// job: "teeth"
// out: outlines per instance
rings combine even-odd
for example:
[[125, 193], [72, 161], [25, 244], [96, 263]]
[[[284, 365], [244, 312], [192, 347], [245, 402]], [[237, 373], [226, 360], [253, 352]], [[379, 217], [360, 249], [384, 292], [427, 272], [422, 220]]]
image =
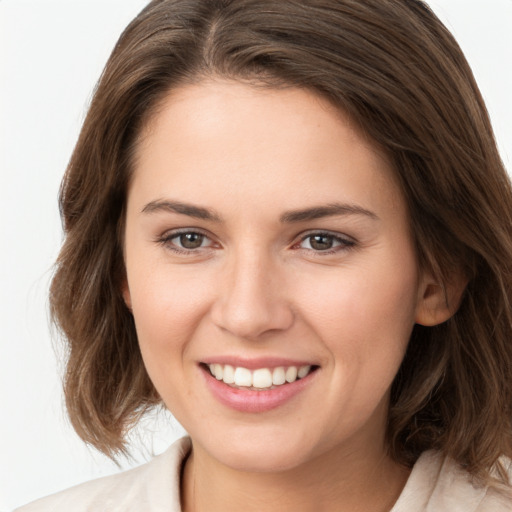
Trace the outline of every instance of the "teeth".
[[277, 367], [273, 369], [266, 368], [262, 368], [252, 371], [243, 367], [234, 367], [230, 365], [223, 365], [217, 363], [209, 365], [210, 372], [217, 380], [221, 380], [225, 383], [239, 387], [245, 387], [259, 389], [270, 389], [273, 387], [282, 385], [286, 383], [292, 383], [299, 379], [303, 378], [310, 373], [312, 366], [306, 365], [299, 367], [294, 366], [286, 367]]
[[218, 381], [223, 379], [223, 366], [219, 364], [215, 364], [214, 367], [214, 375]]
[[285, 373], [285, 377], [287, 382], [289, 383], [294, 382], [297, 378], [298, 371], [296, 367], [292, 366], [290, 367], [288, 367]]
[[311, 366], [307, 365], [309, 366], [303, 366], [299, 368], [298, 373], [298, 377], [299, 379], [304, 377], [310, 372], [311, 368]]
[[286, 381], [286, 376], [284, 367], [279, 367], [275, 368], [272, 374], [272, 384], [275, 385], [281, 385], [285, 383]]
[[260, 388], [268, 388], [272, 386], [272, 374], [270, 370], [266, 368], [258, 369], [253, 372], [252, 379], [252, 383], [253, 387]]
[[234, 383], [238, 386], [252, 387], [252, 375], [251, 371], [245, 368], [241, 367], [236, 367], [234, 374]]
[[228, 384], [233, 384], [235, 381], [234, 373], [235, 375], [235, 369], [230, 365], [225, 365], [224, 368], [223, 377], [223, 381]]

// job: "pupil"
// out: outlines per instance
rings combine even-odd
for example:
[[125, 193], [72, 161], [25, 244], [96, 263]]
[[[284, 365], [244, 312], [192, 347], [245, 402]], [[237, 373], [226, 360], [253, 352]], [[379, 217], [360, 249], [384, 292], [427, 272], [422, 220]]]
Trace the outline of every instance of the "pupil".
[[188, 233], [180, 235], [180, 242], [183, 248], [192, 249], [200, 247], [202, 244], [204, 237], [203, 235], [196, 233]]
[[313, 249], [322, 250], [326, 250], [332, 248], [333, 243], [332, 238], [333, 237], [328, 236], [316, 235], [311, 238], [310, 243], [310, 244]]

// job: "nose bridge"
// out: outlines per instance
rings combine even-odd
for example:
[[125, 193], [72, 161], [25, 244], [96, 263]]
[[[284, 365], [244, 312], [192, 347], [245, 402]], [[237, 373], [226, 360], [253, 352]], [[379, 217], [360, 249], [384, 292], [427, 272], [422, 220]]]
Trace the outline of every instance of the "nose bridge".
[[286, 297], [286, 291], [282, 286], [284, 279], [278, 262], [267, 251], [250, 244], [250, 247], [244, 247], [234, 251], [231, 257], [227, 260], [222, 279], [219, 285], [219, 296], [214, 308], [214, 322], [223, 329], [240, 338], [253, 339], [268, 331], [287, 329], [293, 321], [293, 315]]

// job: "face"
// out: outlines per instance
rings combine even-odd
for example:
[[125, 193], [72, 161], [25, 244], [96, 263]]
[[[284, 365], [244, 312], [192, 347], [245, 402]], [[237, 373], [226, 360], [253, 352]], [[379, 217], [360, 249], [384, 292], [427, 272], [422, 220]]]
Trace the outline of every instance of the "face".
[[413, 325], [422, 314], [425, 285], [417, 265], [404, 201], [387, 160], [333, 106], [309, 92], [297, 89], [273, 90], [214, 80], [173, 90], [142, 134], [128, 196], [125, 239], [126, 283], [123, 294], [134, 315], [142, 355], [148, 372], [163, 401], [190, 434], [196, 449], [225, 465], [243, 470], [270, 471], [295, 467], [328, 453], [382, 450], [390, 385], [401, 363]]

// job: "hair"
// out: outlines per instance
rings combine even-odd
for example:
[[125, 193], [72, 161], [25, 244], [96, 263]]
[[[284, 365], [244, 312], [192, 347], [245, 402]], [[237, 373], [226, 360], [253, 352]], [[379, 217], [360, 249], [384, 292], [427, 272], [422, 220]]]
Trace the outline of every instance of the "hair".
[[458, 43], [423, 1], [413, 0], [154, 0], [132, 21], [121, 36], [103, 72], [61, 186], [60, 202], [65, 238], [51, 286], [51, 312], [67, 343], [68, 357], [64, 386], [70, 420], [80, 437], [111, 457], [127, 450], [125, 435], [145, 412], [161, 402], [147, 374], [139, 350], [133, 318], [123, 300], [121, 289], [125, 274], [122, 250], [125, 202], [139, 133], [174, 87], [214, 77], [243, 81], [267, 87], [296, 86], [319, 94], [341, 109], [389, 156], [407, 204], [419, 265], [446, 285], [462, 274], [468, 282], [457, 312], [446, 323], [433, 327], [415, 326], [403, 362], [392, 386], [387, 429], [388, 450], [395, 460], [410, 467], [424, 450], [437, 449], [456, 460], [477, 478], [507, 480], [499, 455], [512, 456], [512, 307], [512, 189], [497, 150], [486, 107]]

